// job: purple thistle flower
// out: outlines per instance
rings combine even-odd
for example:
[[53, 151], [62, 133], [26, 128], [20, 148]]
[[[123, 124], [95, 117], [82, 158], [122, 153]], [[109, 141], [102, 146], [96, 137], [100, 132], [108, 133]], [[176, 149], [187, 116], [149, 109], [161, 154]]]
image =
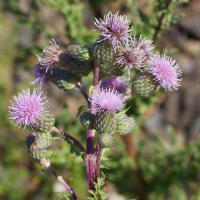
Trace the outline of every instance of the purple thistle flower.
[[25, 127], [31, 125], [31, 127], [35, 127], [37, 124], [37, 120], [42, 120], [41, 117], [41, 116], [47, 112], [47, 105], [48, 100], [46, 100], [46, 96], [41, 97], [43, 92], [40, 91], [36, 89], [34, 89], [32, 94], [30, 94], [30, 89], [28, 88], [27, 90], [23, 90], [22, 93], [18, 93], [18, 96], [15, 96], [13, 97], [15, 101], [10, 101], [11, 105], [9, 108], [9, 115], [11, 115], [10, 119], [12, 124], [16, 126], [18, 123], [20, 128], [23, 124], [25, 130]]
[[35, 138], [37, 134], [33, 132], [34, 133], [29, 134], [26, 139], [27, 147], [29, 151], [31, 146], [35, 141]]
[[110, 88], [108, 89], [99, 89], [98, 91], [94, 91], [90, 97], [91, 97], [91, 103], [95, 108], [97, 112], [107, 112], [114, 113], [119, 110], [125, 105], [124, 103], [125, 101], [123, 97], [123, 94], [120, 94], [118, 91], [114, 90], [110, 90]]
[[144, 63], [143, 62], [145, 58], [145, 54], [143, 49], [141, 49], [138, 47], [134, 47], [134, 43], [130, 42], [132, 43], [126, 43], [128, 44], [124, 47], [126, 48], [121, 48], [121, 53], [117, 56], [115, 58], [116, 61], [115, 64], [125, 65], [128, 68], [129, 72], [131, 68], [135, 68], [140, 69], [138, 68], [144, 67]]
[[46, 66], [42, 66], [39, 64], [38, 64], [34, 67], [32, 67], [33, 70], [34, 71], [29, 74], [35, 77], [35, 80], [30, 83], [30, 84], [34, 85], [35, 84], [39, 84], [39, 88], [41, 89], [43, 85], [47, 87], [45, 88], [48, 88], [48, 86], [51, 80], [51, 76], [49, 72], [48, 74], [47, 68]]
[[58, 46], [53, 38], [51, 42], [50, 40], [50, 43], [51, 45], [43, 49], [42, 58], [38, 56], [39, 63], [42, 65], [47, 66], [47, 71], [48, 69], [48, 68], [52, 68], [57, 66], [59, 61], [59, 55], [64, 51], [60, 50], [59, 45]]
[[100, 34], [102, 35], [104, 39], [102, 40], [108, 39], [109, 43], [111, 43], [113, 46], [115, 50], [116, 48], [116, 46], [122, 45], [126, 43], [128, 40], [129, 36], [129, 32], [130, 32], [134, 29], [132, 27], [129, 31], [129, 24], [132, 22], [129, 20], [128, 20], [126, 15], [121, 16], [118, 16], [118, 11], [116, 14], [112, 14], [112, 12], [109, 12], [108, 14], [104, 16], [104, 20], [98, 19], [100, 20], [95, 19], [96, 21], [94, 24], [98, 27], [99, 27]]
[[153, 54], [152, 55], [152, 50], [153, 50], [155, 46], [152, 43], [154, 42], [151, 40], [146, 40], [146, 38], [143, 38], [143, 40], [141, 34], [140, 37], [138, 41], [134, 38], [134, 41], [133, 42], [135, 47], [139, 47], [138, 48], [143, 50], [144, 51], [144, 55], [145, 57], [144, 62], [147, 63], [151, 58]]
[[155, 55], [152, 59], [150, 63], [150, 70], [149, 72], [153, 74], [155, 77], [154, 81], [155, 79], [159, 84], [158, 88], [159, 87], [162, 87], [166, 89], [164, 90], [172, 91], [172, 88], [176, 90], [177, 90], [177, 87], [180, 86], [180, 81], [182, 80], [181, 75], [181, 70], [179, 66], [176, 62], [176, 61], [171, 58], [171, 57], [163, 55], [162, 56], [158, 55]]
[[100, 88], [107, 89], [111, 88], [109, 89], [113, 90], [112, 89], [116, 90], [120, 93], [124, 94], [127, 88], [127, 84], [124, 77], [118, 77], [116, 78], [103, 80], [100, 85]]

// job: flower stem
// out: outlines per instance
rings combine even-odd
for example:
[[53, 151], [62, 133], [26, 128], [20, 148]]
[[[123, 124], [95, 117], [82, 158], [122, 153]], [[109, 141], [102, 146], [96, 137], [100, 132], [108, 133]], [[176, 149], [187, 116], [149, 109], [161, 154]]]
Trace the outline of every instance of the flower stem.
[[63, 131], [61, 131], [55, 127], [54, 126], [51, 130], [57, 133], [62, 135], [71, 140], [78, 146], [83, 153], [86, 153], [86, 150], [85, 149], [79, 141], [67, 133]]
[[63, 179], [61, 176], [57, 176], [57, 174], [53, 168], [49, 165], [50, 166], [46, 167], [46, 171], [47, 170], [51, 173], [56, 177], [58, 181], [60, 181], [67, 190], [69, 193], [74, 199], [74, 200], [78, 200], [78, 199], [75, 193], [74, 192]]
[[99, 147], [97, 154], [96, 165], [96, 169], [95, 173], [96, 171], [95, 176], [95, 182], [97, 183], [100, 172], [100, 163], [101, 157], [103, 150], [103, 148]]
[[[93, 130], [87, 130], [87, 173], [89, 188], [90, 190], [94, 190], [94, 186], [93, 183], [95, 180], [95, 162], [92, 160], [95, 159], [94, 148], [94, 139], [95, 131]], [[93, 86], [98, 86], [99, 68], [99, 64], [96, 60], [94, 63], [94, 73]], [[89, 109], [90, 109], [90, 113], [94, 114], [95, 112], [95, 110], [92, 104], [90, 104]]]
[[86, 100], [88, 104], [88, 107], [90, 107], [90, 101], [88, 100], [88, 96], [83, 89], [78, 83], [76, 86], [82, 94], [83, 96]]

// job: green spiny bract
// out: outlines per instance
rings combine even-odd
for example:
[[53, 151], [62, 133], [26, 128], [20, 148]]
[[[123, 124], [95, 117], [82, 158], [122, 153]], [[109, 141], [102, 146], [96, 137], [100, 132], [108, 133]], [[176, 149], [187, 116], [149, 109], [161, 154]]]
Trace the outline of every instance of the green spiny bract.
[[50, 132], [44, 133], [46, 132], [39, 132], [41, 133], [37, 133], [35, 138], [35, 142], [37, 142], [37, 146], [38, 150], [44, 149], [49, 147], [51, 144], [52, 138], [52, 134], [51, 136]]
[[61, 89], [65, 91], [71, 91], [71, 90], [76, 88], [76, 85], [78, 82], [79, 81], [77, 76], [75, 74], [68, 70], [57, 68], [52, 69], [50, 72], [49, 72], [51, 76], [51, 81]]
[[127, 67], [126, 69], [125, 65], [120, 65], [122, 64], [115, 63], [112, 61], [105, 63], [102, 62], [100, 63], [99, 72], [100, 77], [103, 78], [107, 76], [121, 76], [127, 72]]
[[40, 119], [37, 119], [37, 123], [35, 127], [37, 129], [43, 132], [47, 132], [51, 131], [52, 127], [54, 126], [55, 120], [54, 116], [48, 111], [45, 113], [41, 116], [40, 115]]
[[113, 138], [111, 134], [105, 133], [103, 134], [99, 134], [98, 141], [99, 146], [102, 148], [106, 148], [111, 146], [113, 142]]
[[39, 160], [46, 157], [47, 152], [47, 148], [51, 145], [52, 137], [50, 133], [46, 133], [42, 132], [40, 133], [33, 133], [27, 137], [26, 141], [27, 147], [28, 152], [33, 161], [38, 162], [39, 162]]
[[101, 37], [96, 41], [91, 49], [91, 53], [94, 59], [95, 59], [101, 62], [107, 62], [111, 60], [115, 54], [115, 52], [113, 46], [107, 41], [109, 40], [103, 40], [103, 38]]
[[131, 117], [125, 117], [123, 118], [121, 117], [117, 119], [117, 124], [116, 131], [114, 131], [120, 135], [124, 136], [128, 134], [130, 132], [131, 132], [135, 125], [135, 120]]
[[125, 114], [127, 110], [124, 110], [120, 112], [116, 114], [115, 113], [115, 117], [117, 121], [123, 118], [129, 117]]
[[85, 129], [90, 130], [94, 129], [94, 121], [95, 115], [91, 113], [87, 112], [85, 112], [81, 114], [79, 119], [80, 121], [80, 122]]
[[89, 46], [85, 45], [71, 45], [69, 46], [68, 46], [66, 54], [67, 53], [71, 55], [71, 56], [80, 60], [80, 61], [84, 61], [93, 60], [93, 57], [91, 55], [91, 48]]
[[61, 53], [59, 56], [59, 66], [64, 68], [70, 71], [75, 74], [75, 75], [79, 77], [86, 76], [87, 76], [92, 72], [93, 68], [93, 61], [82, 61], [78, 59], [73, 57], [72, 55], [65, 53]]
[[94, 120], [94, 129], [100, 134], [104, 133], [108, 133], [109, 134], [114, 133], [114, 132], [116, 128], [116, 122], [115, 115], [111, 113], [107, 112], [108, 113], [101, 112], [99, 113], [97, 113]]
[[144, 97], [145, 98], [151, 95], [157, 88], [159, 84], [158, 82], [154, 80], [155, 77], [151, 74], [148, 72], [141, 72], [141, 73], [137, 75], [133, 83], [132, 84], [132, 95], [136, 95], [140, 97]]

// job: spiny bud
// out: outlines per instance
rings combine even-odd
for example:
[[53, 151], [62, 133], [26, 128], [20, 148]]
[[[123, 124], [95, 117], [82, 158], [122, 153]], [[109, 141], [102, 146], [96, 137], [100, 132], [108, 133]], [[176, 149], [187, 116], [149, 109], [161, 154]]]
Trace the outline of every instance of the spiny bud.
[[51, 144], [52, 139], [52, 135], [48, 132], [47, 133], [43, 132], [39, 132], [41, 133], [37, 133], [35, 138], [35, 142], [37, 142], [37, 148], [39, 149], [43, 149], [48, 148]]
[[37, 133], [33, 133], [29, 135], [26, 140], [27, 148], [28, 152], [30, 156], [35, 162], [39, 162], [40, 159], [45, 158], [47, 153], [47, 148], [51, 145], [52, 135], [51, 137], [50, 133], [41, 133], [35, 134]]
[[59, 65], [64, 68], [70, 71], [79, 77], [86, 76], [87, 76], [92, 72], [93, 68], [92, 61], [81, 61], [78, 59], [73, 57], [69, 54], [65, 53], [61, 53], [59, 56]]
[[126, 113], [127, 110], [124, 110], [120, 112], [115, 115], [116, 120], [119, 121], [120, 119], [128, 117], [125, 113]]
[[106, 41], [105, 39], [102, 35], [94, 44], [91, 50], [91, 53], [93, 57], [97, 60], [102, 62], [106, 62], [110, 61], [115, 54], [114, 48], [113, 48], [112, 44], [109, 43], [107, 39]]
[[134, 119], [130, 117], [126, 117], [122, 118], [121, 117], [117, 119], [117, 127], [115, 132], [119, 134], [120, 135], [124, 136], [128, 134], [128, 133], [132, 131], [132, 130], [135, 126], [135, 121]]
[[55, 121], [55, 119], [53, 115], [48, 111], [44, 113], [43, 112], [42, 117], [41, 115], [39, 119], [37, 119], [36, 129], [37, 129], [44, 132], [49, 132], [54, 125]]
[[109, 61], [111, 62], [103, 63], [104, 62], [100, 63], [99, 73], [101, 78], [103, 78], [109, 76], [121, 76], [125, 74], [128, 70], [125, 66], [126, 65], [120, 65], [122, 64], [114, 63], [113, 61]]
[[95, 115], [91, 113], [87, 112], [85, 112], [81, 114], [79, 120], [80, 118], [80, 122], [85, 129], [90, 130], [94, 129], [94, 121]]
[[64, 69], [56, 68], [55, 68], [50, 71], [47, 73], [52, 73], [50, 74], [51, 78], [51, 81], [61, 89], [65, 91], [71, 91], [71, 90], [76, 88], [76, 84], [78, 83], [78, 77], [70, 71]]
[[113, 138], [112, 135], [108, 134], [109, 133], [105, 133], [103, 134], [99, 134], [98, 141], [99, 146], [102, 148], [106, 148], [111, 146], [113, 142]]
[[145, 98], [151, 95], [157, 88], [159, 84], [156, 80], [154, 80], [155, 78], [151, 73], [147, 72], [142, 72], [136, 77], [132, 85], [132, 95], [136, 95], [140, 97], [144, 97]]
[[67, 52], [67, 53], [71, 55], [71, 56], [80, 60], [81, 61], [93, 60], [92, 59], [94, 58], [91, 55], [91, 48], [89, 46], [83, 45], [70, 45], [69, 47], [68, 45]]
[[111, 113], [107, 112], [108, 113], [100, 112], [96, 114], [94, 121], [94, 128], [99, 134], [106, 133], [110, 134], [114, 132], [116, 128], [116, 122], [115, 115]]

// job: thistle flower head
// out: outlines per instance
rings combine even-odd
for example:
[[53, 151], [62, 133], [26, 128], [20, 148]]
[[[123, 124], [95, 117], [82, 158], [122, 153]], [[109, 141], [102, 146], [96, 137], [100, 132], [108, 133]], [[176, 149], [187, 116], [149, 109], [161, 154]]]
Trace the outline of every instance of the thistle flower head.
[[142, 37], [141, 35], [138, 41], [134, 38], [134, 41], [133, 42], [135, 47], [139, 47], [138, 48], [143, 50], [144, 52], [144, 58], [145, 56], [144, 62], [148, 62], [151, 58], [153, 54], [152, 55], [152, 50], [153, 50], [155, 46], [152, 43], [154, 42], [151, 40], [146, 40], [146, 38], [142, 38]]
[[116, 57], [116, 64], [118, 64], [125, 65], [128, 69], [129, 71], [132, 68], [136, 68], [138, 69], [144, 66], [144, 64], [143, 62], [145, 58], [145, 54], [143, 49], [141, 49], [138, 47], [134, 47], [134, 45], [132, 44], [128, 44], [125, 46], [126, 47], [121, 49], [121, 53], [117, 56]]
[[114, 113], [119, 110], [125, 105], [124, 103], [125, 101], [123, 97], [123, 94], [120, 94], [118, 91], [109, 89], [104, 89], [102, 88], [97, 91], [93, 92], [91, 96], [91, 103], [95, 108], [97, 112], [107, 112]]
[[155, 79], [159, 84], [158, 88], [159, 87], [162, 87], [169, 91], [176, 90], [177, 90], [177, 87], [180, 86], [180, 81], [182, 80], [181, 75], [181, 70], [179, 66], [176, 62], [176, 61], [171, 58], [171, 57], [163, 55], [162, 56], [158, 55], [155, 55], [152, 59], [150, 63], [150, 71], [148, 72], [152, 73], [155, 77], [154, 81]]
[[112, 91], [112, 89], [116, 90], [120, 93], [124, 94], [126, 90], [127, 86], [127, 84], [125, 78], [126, 77], [118, 77], [116, 78], [103, 80], [100, 85], [100, 88], [108, 89], [109, 87]]
[[132, 22], [126, 18], [128, 17], [124, 15], [122, 16], [118, 16], [118, 11], [116, 14], [112, 14], [112, 12], [109, 12], [108, 14], [104, 16], [104, 20], [99, 19], [98, 21], [96, 18], [96, 22], [94, 24], [98, 27], [99, 27], [100, 34], [105, 38], [103, 39], [108, 39], [109, 43], [111, 43], [113, 46], [115, 50], [116, 46], [122, 45], [126, 43], [129, 37], [129, 32], [133, 30], [133, 28], [129, 29], [129, 24]]
[[53, 38], [52, 41], [50, 41], [51, 46], [50, 44], [48, 47], [44, 48], [42, 54], [41, 53], [42, 57], [41, 59], [38, 55], [39, 64], [40, 63], [42, 65], [47, 66], [47, 70], [48, 68], [52, 68], [58, 65], [59, 57], [59, 55], [64, 51], [60, 50], [59, 45], [58, 46]]
[[34, 71], [29, 74], [35, 77], [35, 80], [30, 83], [31, 84], [38, 84], [40, 89], [41, 89], [43, 85], [47, 87], [48, 87], [48, 83], [49, 84], [51, 79], [51, 75], [47, 72], [47, 68], [46, 66], [42, 66], [39, 64], [38, 64], [34, 67], [32, 67], [33, 70]]
[[18, 125], [18, 123], [20, 128], [23, 124], [24, 126], [24, 130], [27, 125], [29, 126], [30, 124], [33, 128], [34, 127], [37, 125], [37, 120], [41, 118], [39, 117], [47, 112], [47, 105], [46, 105], [48, 100], [46, 100], [46, 96], [42, 97], [42, 92], [35, 89], [34, 89], [32, 94], [30, 93], [30, 89], [26, 89], [28, 90], [23, 90], [22, 93], [19, 93], [18, 96], [14, 96], [14, 101], [10, 101], [11, 105], [9, 108], [9, 115], [11, 115], [10, 119], [12, 124], [14, 125]]

